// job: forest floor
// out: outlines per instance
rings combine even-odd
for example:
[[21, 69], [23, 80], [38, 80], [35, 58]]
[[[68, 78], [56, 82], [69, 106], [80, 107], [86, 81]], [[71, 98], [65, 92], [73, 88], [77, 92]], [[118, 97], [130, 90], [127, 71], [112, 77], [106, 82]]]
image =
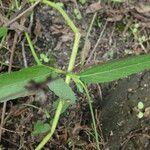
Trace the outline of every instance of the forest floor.
[[[149, 53], [150, 49], [150, 2], [137, 0], [107, 0], [99, 2], [95, 0], [56, 0], [53, 2], [60, 2], [64, 4], [63, 8], [78, 28], [81, 34], [81, 39], [74, 72], [78, 72], [84, 68], [100, 63], [103, 63], [113, 59], [118, 59], [134, 55]], [[150, 146], [150, 72], [146, 71], [126, 78], [103, 84], [92, 84], [88, 86], [93, 102], [93, 107], [97, 124], [96, 124], [99, 137], [101, 150], [149, 150]], [[50, 60], [44, 64], [66, 70], [68, 65], [74, 39], [74, 35], [65, 22], [61, 15], [55, 10], [43, 4], [39, 4], [33, 8], [33, 16], [29, 18], [29, 13], [26, 13], [9, 25], [9, 31], [5, 40], [0, 45], [0, 73], [15, 71], [25, 67], [33, 66], [35, 63], [23, 33], [27, 28], [30, 33], [35, 48], [38, 55], [44, 54]], [[0, 149], [5, 150], [33, 150], [45, 135], [45, 133], [38, 134], [33, 136], [36, 122], [48, 122], [51, 118], [48, 119], [38, 110], [28, 105], [34, 105], [39, 108], [46, 109], [53, 114], [51, 107], [53, 102], [56, 98], [53, 93], [49, 93], [46, 103], [39, 102], [37, 96], [31, 96], [12, 101], [7, 102], [6, 110], [1, 135]], [[66, 112], [62, 114], [56, 131], [52, 138], [43, 149], [47, 150], [96, 150], [96, 145], [89, 107], [85, 95], [79, 92], [73, 84], [71, 85], [77, 96], [77, 102], [69, 108]], [[15, 0], [2, 0], [0, 3], [0, 27], [28, 9], [31, 5], [25, 0], [19, 2], [19, 9], [16, 8]], [[137, 106], [140, 101], [145, 105], [141, 111], [145, 114], [142, 118], [138, 118], [139, 111]], [[85, 42], [85, 38], [94, 15], [95, 17], [87, 42]], [[3, 103], [0, 103], [0, 118], [2, 118]]]

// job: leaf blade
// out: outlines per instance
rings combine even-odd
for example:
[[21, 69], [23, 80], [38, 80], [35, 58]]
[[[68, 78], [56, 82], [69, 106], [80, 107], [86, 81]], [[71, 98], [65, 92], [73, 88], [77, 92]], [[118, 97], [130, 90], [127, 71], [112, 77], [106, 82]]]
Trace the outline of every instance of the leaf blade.
[[0, 27], [0, 38], [1, 38], [7, 34], [8, 28], [6, 27], [2, 27], [4, 26]]
[[22, 97], [27, 96], [33, 94], [33, 92], [26, 89], [25, 87], [28, 83], [29, 81], [33, 80], [37, 82], [41, 82], [45, 80], [51, 73], [51, 70], [47, 67], [42, 65], [38, 65], [38, 66], [29, 67], [29, 68], [22, 69], [19, 71], [14, 72], [10, 73], [11, 74], [5, 73], [0, 75], [0, 102], [3, 102], [8, 100], [15, 99], [19, 97]]
[[66, 84], [64, 80], [60, 78], [60, 79], [55, 80], [51, 82], [50, 82], [47, 84], [50, 90], [54, 92], [58, 97], [66, 100], [69, 100], [69, 103], [75, 103], [76, 98], [74, 93], [69, 85], [67, 83]]
[[150, 54], [145, 54], [147, 55], [134, 56], [127, 58], [116, 60], [111, 61], [100, 65], [100, 64], [85, 70], [82, 72], [77, 75], [79, 75], [81, 80], [88, 83], [100, 83], [109, 82], [126, 77], [130, 75], [144, 70], [150, 68]]

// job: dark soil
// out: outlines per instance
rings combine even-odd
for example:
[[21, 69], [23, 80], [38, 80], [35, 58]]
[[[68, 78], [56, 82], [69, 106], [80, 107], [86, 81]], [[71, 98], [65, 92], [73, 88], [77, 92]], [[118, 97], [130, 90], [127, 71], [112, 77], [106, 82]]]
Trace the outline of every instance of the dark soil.
[[[127, 57], [130, 55], [137, 55], [145, 53], [149, 53], [150, 47], [150, 9], [147, 7], [150, 2], [137, 0], [131, 1], [126, 0], [122, 3], [107, 1], [103, 1], [99, 6], [96, 0], [88, 1], [85, 5], [81, 5], [78, 1], [74, 0], [62, 0], [65, 9], [67, 13], [79, 29], [82, 36], [79, 48], [79, 52], [76, 62], [75, 71], [79, 71], [82, 67], [84, 68], [88, 66], [118, 58]], [[150, 150], [150, 73], [147, 69], [147, 71], [110, 83], [103, 84], [89, 85], [89, 89], [93, 100], [93, 108], [95, 113], [100, 141], [101, 150]], [[21, 98], [15, 101], [11, 101], [7, 102], [7, 106], [0, 148], [8, 150], [33, 150], [46, 134], [40, 134], [36, 136], [31, 136], [35, 123], [39, 120], [49, 123], [54, 115], [54, 111], [52, 105], [56, 98], [53, 93], [47, 93], [46, 102], [42, 103], [38, 100], [38, 96], [34, 96]], [[67, 68], [74, 39], [74, 35], [64, 21], [60, 14], [51, 8], [40, 4], [35, 7], [34, 16], [32, 21], [26, 16], [21, 18], [26, 20], [24, 26], [31, 25], [30, 32], [36, 51], [39, 55], [42, 53], [46, 54], [51, 58], [47, 65], [58, 67], [65, 70]], [[56, 131], [51, 141], [47, 143], [44, 150], [96, 150], [96, 145], [92, 125], [92, 121], [90, 111], [84, 94], [77, 91], [76, 87], [71, 83], [72, 87], [77, 94], [77, 103], [69, 108], [61, 117]], [[13, 61], [12, 72], [25, 67], [35, 65], [34, 60], [24, 39], [23, 35], [19, 30], [19, 37], [16, 46]], [[14, 35], [18, 30], [15, 28], [9, 31], [9, 35], [6, 40], [7, 41], [0, 50], [0, 71], [3, 73], [9, 69], [10, 51], [13, 44], [13, 39]], [[98, 12], [89, 37], [90, 48], [82, 54], [82, 50], [84, 44], [87, 31], [94, 13]], [[51, 116], [48, 120], [39, 110], [30, 107], [24, 106], [23, 104], [31, 104], [43, 109], [47, 109]], [[144, 115], [140, 120], [137, 116], [139, 111], [137, 107], [138, 102], [143, 102], [144, 106], [143, 111]], [[79, 21], [73, 12], [75, 8], [79, 9], [83, 18]], [[131, 30], [134, 24], [139, 24], [140, 26], [137, 32], [133, 34]], [[25, 64], [22, 52], [23, 47], [21, 43], [24, 43], [27, 64]], [[87, 55], [83, 66], [80, 66], [81, 59], [82, 55]], [[147, 40], [140, 44], [138, 39], [144, 35]], [[9, 2], [2, 1], [4, 6], [8, 7]], [[4, 8], [0, 13], [5, 16], [6, 10]], [[0, 103], [0, 114], [2, 114], [3, 105]], [[93, 53], [93, 49], [99, 39], [98, 45]], [[0, 17], [0, 24], [4, 24], [3, 23]], [[26, 6], [30, 6], [25, 2]], [[20, 20], [15, 22], [21, 22]]]
[[149, 108], [150, 104], [149, 97], [150, 99], [150, 81], [149, 83], [150, 74], [149, 72], [145, 72], [145, 73], [137, 75], [132, 76], [129, 78], [121, 80], [116, 83], [116, 85], [113, 84], [111, 89], [108, 89], [107, 94], [104, 98], [101, 104], [102, 108], [102, 112], [101, 116], [102, 122], [102, 130], [105, 137], [107, 141], [106, 147], [109, 147], [109, 149], [114, 150], [124, 149], [124, 150], [128, 149], [133, 150], [140, 149], [138, 150], [146, 149], [148, 150], [150, 146], [150, 141], [149, 137], [150, 131], [150, 125], [149, 116], [144, 115], [146, 116], [140, 120], [137, 116], [138, 112], [136, 109], [137, 109], [138, 102], [143, 102], [145, 106], [145, 108]]

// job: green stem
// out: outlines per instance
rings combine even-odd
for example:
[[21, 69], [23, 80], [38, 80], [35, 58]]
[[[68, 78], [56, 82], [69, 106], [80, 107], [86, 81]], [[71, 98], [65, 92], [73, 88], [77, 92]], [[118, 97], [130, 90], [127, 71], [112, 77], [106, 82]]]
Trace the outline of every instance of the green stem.
[[[75, 34], [75, 38], [72, 52], [69, 64], [68, 69], [67, 71], [70, 72], [72, 71], [74, 66], [77, 53], [79, 45], [80, 39], [80, 33], [78, 32], [76, 33]], [[66, 76], [66, 83], [69, 84], [70, 80], [70, 76]]]
[[19, 4], [18, 0], [15, 0], [16, 9], [19, 10]]
[[[52, 7], [58, 11], [63, 17], [67, 23], [68, 25], [72, 30], [75, 34], [75, 38], [73, 47], [72, 52], [69, 63], [67, 71], [70, 72], [73, 70], [74, 66], [77, 53], [79, 45], [81, 35], [80, 34], [78, 30], [72, 21], [68, 16], [64, 10], [63, 10], [61, 6], [56, 3], [48, 1], [49, 0], [42, 0], [41, 2], [45, 4], [50, 6], [51, 7]], [[70, 77], [68, 75], [66, 78], [66, 82], [68, 85], [70, 81]]]
[[54, 118], [50, 132], [46, 135], [40, 143], [36, 148], [35, 150], [41, 150], [44, 146], [49, 140], [55, 131], [56, 128], [58, 123], [61, 112], [62, 109], [64, 104], [64, 100], [60, 100], [60, 101], [57, 108]]
[[41, 2], [53, 8], [54, 9], [56, 9], [63, 17], [67, 23], [74, 33], [77, 33], [78, 31], [78, 30], [72, 21], [66, 13], [58, 3], [57, 5], [57, 3], [46, 0], [41, 0]]
[[38, 65], [42, 65], [42, 64], [39, 59], [36, 53], [31, 40], [28, 33], [26, 32], [25, 31], [25, 35], [29, 45], [30, 49], [35, 60]]
[[92, 102], [91, 98], [89, 94], [89, 92], [85, 84], [79, 80], [77, 81], [81, 84], [85, 91], [87, 96], [89, 106], [92, 118], [93, 125], [94, 129], [95, 138], [96, 140], [97, 150], [100, 150], [99, 141], [98, 133], [96, 127], [96, 123], [94, 113], [92, 106]]
[[[36, 53], [33, 45], [30, 37], [28, 33], [26, 32], [25, 31], [25, 35], [28, 43], [33, 56], [35, 60], [38, 65], [42, 65], [44, 66], [46, 65], [42, 64], [37, 56], [37, 54]], [[65, 74], [66, 76], [67, 72], [57, 68], [49, 67], [51, 66], [46, 66], [47, 67], [51, 70], [52, 70], [57, 73], [64, 74]]]
[[[80, 34], [78, 30], [72, 21], [68, 16], [64, 10], [63, 10], [61, 6], [56, 3], [46, 0], [41, 0], [41, 2], [57, 10], [63, 17], [69, 26], [75, 34], [75, 38], [73, 46], [72, 52], [69, 63], [67, 71], [68, 73], [72, 71], [74, 66], [77, 53], [79, 45], [80, 39]], [[40, 143], [37, 147], [36, 150], [39, 150], [43, 148], [45, 144], [49, 141], [55, 130], [59, 119], [60, 117], [61, 111], [63, 107], [64, 103], [64, 100], [60, 100], [56, 111], [52, 125], [52, 127], [50, 131], [46, 136]], [[28, 43], [30, 43], [29, 45], [31, 49], [33, 55], [35, 59], [38, 64], [41, 64], [41, 62], [39, 62], [39, 60], [29, 39], [30, 39], [26, 33], [27, 40], [28, 38]], [[71, 78], [70, 76], [66, 74], [66, 83], [69, 84], [70, 82], [70, 78]], [[36, 2], [36, 0], [28, 0], [31, 2]]]

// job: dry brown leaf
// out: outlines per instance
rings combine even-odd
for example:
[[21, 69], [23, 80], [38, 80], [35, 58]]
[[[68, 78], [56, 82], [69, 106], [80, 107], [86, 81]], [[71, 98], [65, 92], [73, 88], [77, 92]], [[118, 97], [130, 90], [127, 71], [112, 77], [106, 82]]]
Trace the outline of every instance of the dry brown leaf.
[[136, 4], [135, 7], [134, 7], [137, 12], [142, 13], [146, 13], [150, 12], [150, 2], [148, 3], [140, 2]]
[[27, 28], [26, 27], [22, 25], [17, 22], [12, 23], [9, 28], [9, 29], [14, 30], [19, 34], [25, 31], [27, 31]]
[[71, 41], [72, 38], [73, 40], [73, 34], [70, 32], [71, 33], [63, 34], [60, 38], [62, 42], [66, 42]]
[[85, 60], [87, 57], [89, 53], [89, 51], [91, 48], [91, 41], [90, 43], [89, 39], [87, 39], [84, 44], [84, 46], [81, 52], [81, 63], [84, 64]]
[[42, 33], [41, 29], [42, 31], [42, 26], [38, 18], [36, 21], [35, 29], [34, 30], [34, 34], [36, 35], [36, 39], [38, 37], [42, 37]]
[[144, 115], [146, 118], [150, 118], [150, 107], [147, 107], [145, 110]]
[[112, 22], [119, 21], [123, 18], [123, 14], [115, 14], [111, 17], [109, 17], [108, 16], [107, 21]]
[[87, 7], [86, 11], [87, 15], [89, 13], [94, 13], [100, 10], [102, 7], [100, 2], [95, 2], [97, 3], [94, 3]]

